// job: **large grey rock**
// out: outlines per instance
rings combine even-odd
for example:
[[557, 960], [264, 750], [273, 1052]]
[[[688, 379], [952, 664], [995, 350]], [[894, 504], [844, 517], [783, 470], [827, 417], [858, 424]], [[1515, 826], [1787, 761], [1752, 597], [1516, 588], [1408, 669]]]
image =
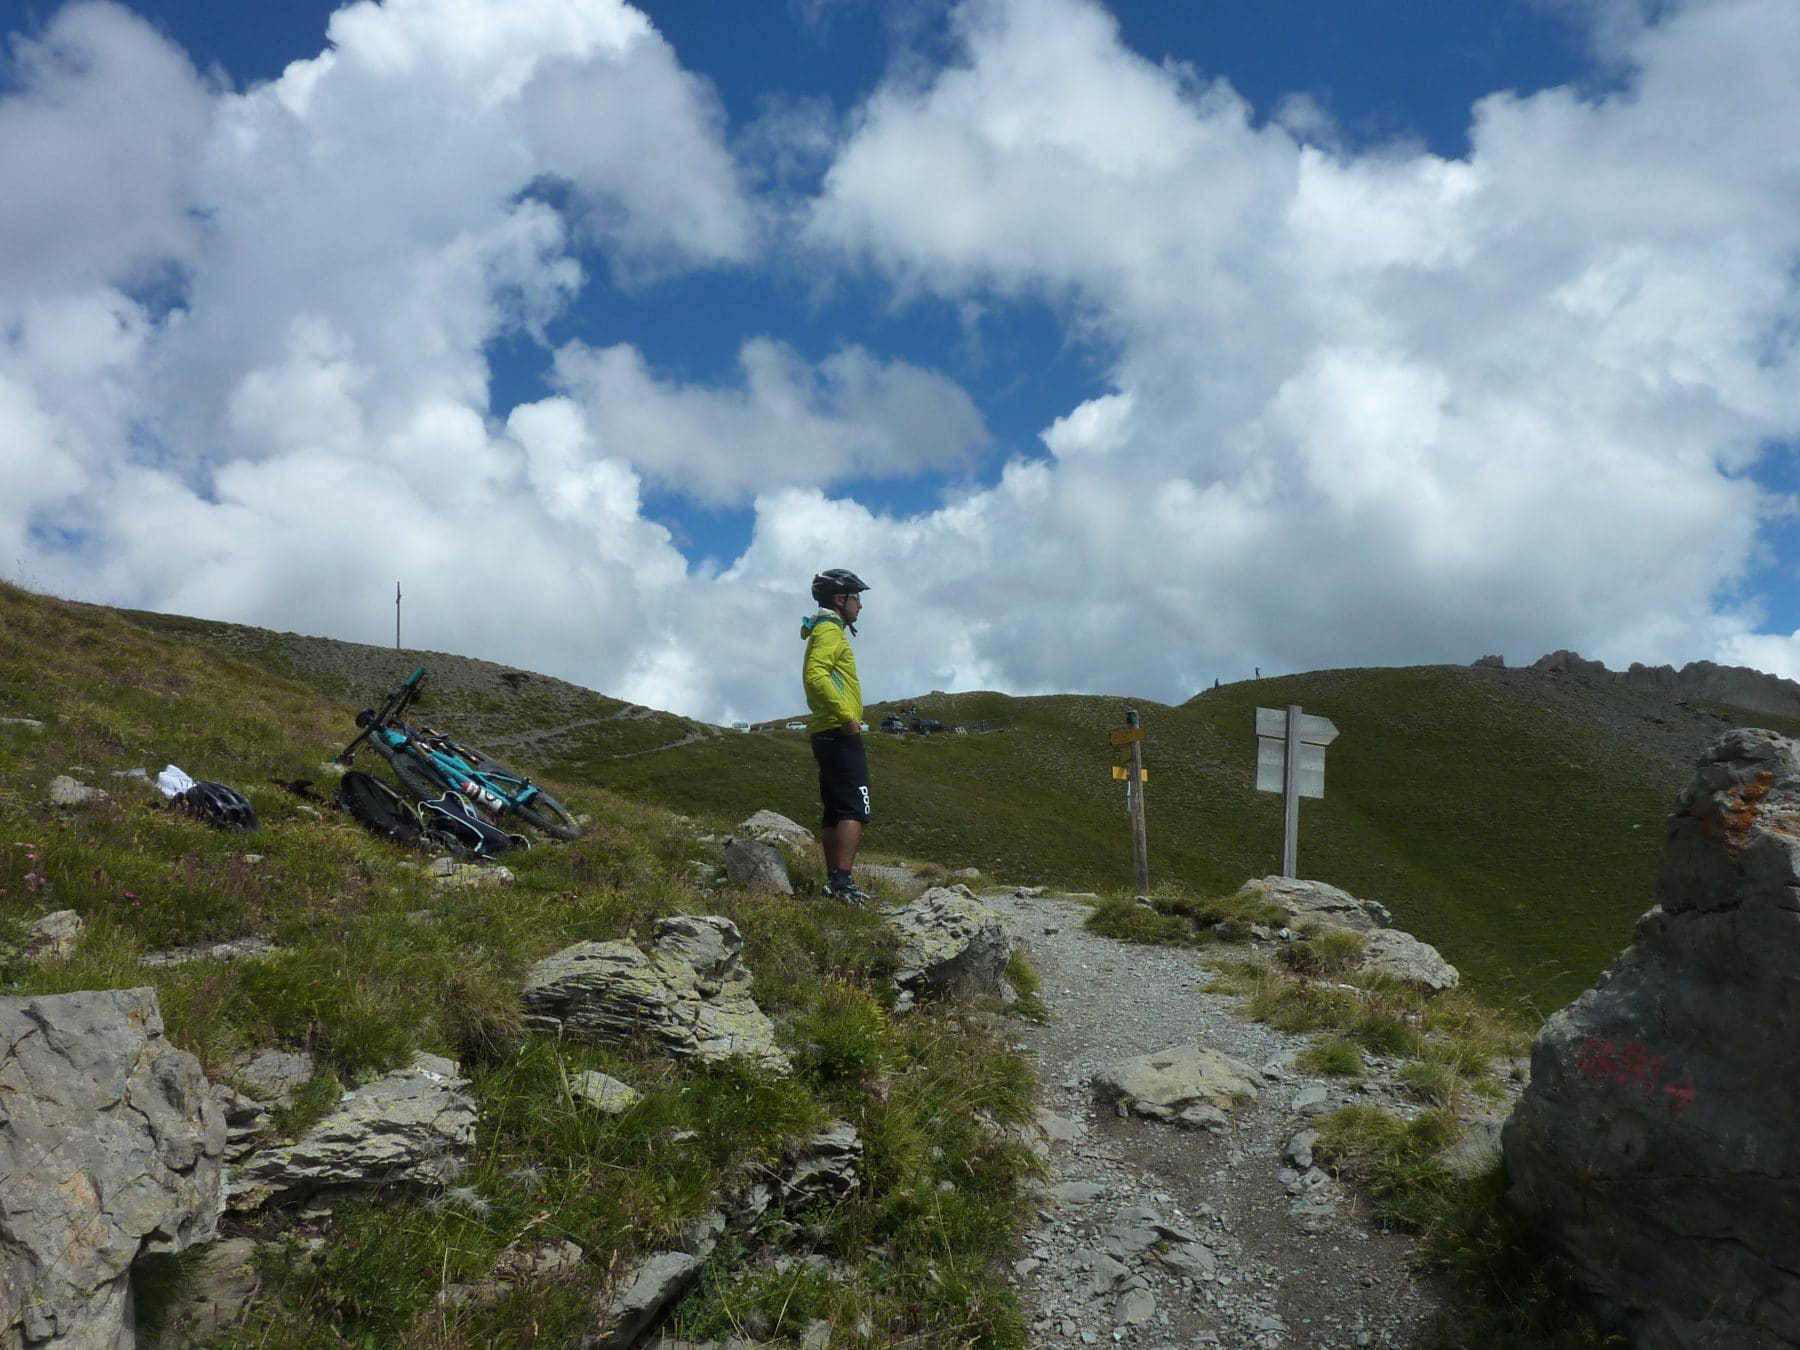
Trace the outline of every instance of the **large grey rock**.
[[1102, 1099], [1118, 1102], [1136, 1114], [1183, 1124], [1204, 1125], [1217, 1123], [1231, 1108], [1258, 1098], [1257, 1074], [1249, 1065], [1206, 1047], [1180, 1046], [1118, 1061], [1097, 1072], [1091, 1082]]
[[577, 943], [539, 962], [530, 970], [523, 996], [527, 1025], [577, 1040], [603, 1044], [625, 1044], [647, 1035], [672, 1057], [716, 1061], [742, 1058], [778, 1073], [789, 1072], [790, 1062], [774, 1041], [774, 1028], [750, 995], [750, 975], [741, 962], [742, 939], [734, 923], [724, 917], [677, 917], [658, 921], [653, 949], [647, 954], [627, 941]]
[[1768, 731], [1736, 730], [1715, 741], [1674, 806], [1657, 883], [1657, 904], [1639, 920], [1632, 943], [1598, 985], [1548, 1020], [1533, 1046], [1530, 1081], [1501, 1135], [1512, 1199], [1536, 1223], [1581, 1283], [1625, 1316], [1640, 1347], [1767, 1347], [1800, 1345], [1800, 1076], [1794, 1072], [1796, 1030], [1800, 1024], [1800, 746]]
[[0, 1346], [130, 1347], [129, 1266], [142, 1253], [175, 1253], [213, 1238], [220, 1209], [225, 1123], [197, 1059], [166, 1042], [156, 993], [144, 988], [0, 999], [0, 1273]]
[[1436, 948], [1401, 930], [1381, 927], [1364, 934], [1364, 948], [1357, 967], [1366, 972], [1432, 991], [1442, 991], [1457, 987], [1461, 979], [1457, 969], [1444, 960]]
[[793, 885], [780, 849], [772, 843], [734, 839], [727, 842], [724, 852], [727, 880], [734, 886], [760, 894], [793, 895]]
[[884, 921], [900, 938], [895, 984], [914, 993], [976, 997], [1003, 997], [1005, 990], [1005, 972], [1012, 950], [999, 914], [976, 899], [965, 886], [951, 888], [933, 888], [905, 906], [885, 912]]
[[767, 810], [759, 810], [738, 825], [736, 834], [743, 839], [769, 843], [785, 843], [803, 850], [809, 850], [819, 845], [816, 835], [806, 827], [778, 813]]
[[454, 1060], [417, 1052], [410, 1065], [344, 1095], [336, 1108], [291, 1145], [261, 1149], [232, 1174], [228, 1188], [230, 1208], [245, 1211], [300, 1199], [317, 1192], [399, 1185], [429, 1187], [445, 1185], [459, 1176], [474, 1138], [476, 1104]]
[[1248, 881], [1238, 891], [1239, 896], [1253, 895], [1287, 912], [1289, 925], [1295, 928], [1315, 927], [1322, 931], [1345, 930], [1366, 933], [1389, 924], [1392, 916], [1385, 906], [1376, 901], [1359, 899], [1347, 892], [1323, 882], [1274, 876]]

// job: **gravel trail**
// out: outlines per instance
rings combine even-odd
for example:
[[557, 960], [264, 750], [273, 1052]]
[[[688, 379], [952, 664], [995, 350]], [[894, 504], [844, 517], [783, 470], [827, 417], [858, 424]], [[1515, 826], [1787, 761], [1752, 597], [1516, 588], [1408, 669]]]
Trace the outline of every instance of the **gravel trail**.
[[[1009, 1022], [1011, 1040], [1034, 1062], [1042, 1085], [1035, 1142], [1049, 1169], [1036, 1220], [1025, 1234], [1013, 1277], [1027, 1309], [1030, 1344], [1255, 1347], [1411, 1347], [1435, 1309], [1432, 1292], [1411, 1274], [1414, 1241], [1378, 1230], [1355, 1197], [1311, 1165], [1304, 1136], [1314, 1116], [1352, 1101], [1385, 1101], [1383, 1088], [1308, 1077], [1292, 1064], [1307, 1039], [1239, 1018], [1232, 997], [1198, 992], [1208, 973], [1189, 950], [1121, 943], [1085, 930], [1088, 907], [1077, 901], [1003, 892], [983, 894], [1041, 977], [1046, 1023]], [[1200, 1045], [1238, 1058], [1259, 1074], [1263, 1085], [1256, 1103], [1236, 1108], [1222, 1133], [1120, 1115], [1094, 1096], [1090, 1076], [1112, 1061], [1182, 1045]]]

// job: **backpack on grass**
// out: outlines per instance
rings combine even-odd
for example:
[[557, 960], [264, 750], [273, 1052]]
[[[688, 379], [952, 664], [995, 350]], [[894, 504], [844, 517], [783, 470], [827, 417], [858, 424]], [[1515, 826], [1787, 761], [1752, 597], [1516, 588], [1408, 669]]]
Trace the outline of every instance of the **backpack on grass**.
[[417, 809], [419, 821], [429, 839], [456, 855], [480, 859], [493, 859], [513, 847], [530, 845], [523, 835], [509, 834], [489, 822], [460, 792], [448, 791], [441, 797], [420, 802]]
[[419, 843], [424, 833], [412, 806], [400, 794], [381, 780], [361, 771], [351, 770], [344, 774], [336, 794], [337, 805], [376, 835], [401, 843]]

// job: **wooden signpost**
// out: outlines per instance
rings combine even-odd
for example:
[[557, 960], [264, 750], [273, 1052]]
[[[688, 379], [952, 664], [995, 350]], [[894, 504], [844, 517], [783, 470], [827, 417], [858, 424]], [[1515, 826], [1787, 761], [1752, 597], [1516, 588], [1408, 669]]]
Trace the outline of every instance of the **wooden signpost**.
[[1148, 778], [1142, 759], [1144, 735], [1136, 709], [1127, 709], [1126, 726], [1110, 733], [1109, 739], [1112, 745], [1129, 745], [1128, 763], [1112, 765], [1112, 778], [1127, 782], [1128, 808], [1131, 820], [1136, 892], [1141, 899], [1149, 895], [1147, 852], [1147, 832], [1144, 805], [1144, 786]]
[[1339, 735], [1338, 730], [1328, 719], [1304, 713], [1299, 705], [1290, 705], [1283, 711], [1259, 707], [1255, 710], [1258, 747], [1256, 788], [1263, 791], [1284, 793], [1284, 831], [1282, 876], [1297, 877], [1297, 843], [1300, 797], [1323, 798], [1325, 749]]

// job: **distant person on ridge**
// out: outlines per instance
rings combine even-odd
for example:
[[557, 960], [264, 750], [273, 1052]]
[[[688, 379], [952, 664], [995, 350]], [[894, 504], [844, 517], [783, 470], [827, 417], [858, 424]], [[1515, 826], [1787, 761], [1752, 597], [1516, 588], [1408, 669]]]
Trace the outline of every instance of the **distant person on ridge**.
[[822, 805], [822, 841], [828, 876], [826, 890], [833, 898], [855, 905], [866, 905], [875, 898], [855, 885], [852, 872], [864, 826], [870, 817], [869, 773], [862, 731], [862, 700], [853, 651], [845, 630], [853, 636], [862, 605], [860, 594], [869, 588], [852, 571], [832, 568], [813, 577], [811, 592], [821, 610], [802, 622], [801, 635], [806, 641], [802, 678], [811, 715], [808, 721], [813, 753], [819, 767], [819, 786]]

